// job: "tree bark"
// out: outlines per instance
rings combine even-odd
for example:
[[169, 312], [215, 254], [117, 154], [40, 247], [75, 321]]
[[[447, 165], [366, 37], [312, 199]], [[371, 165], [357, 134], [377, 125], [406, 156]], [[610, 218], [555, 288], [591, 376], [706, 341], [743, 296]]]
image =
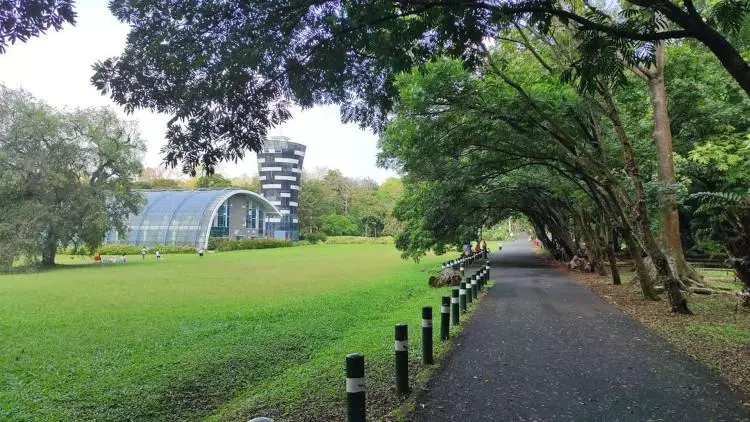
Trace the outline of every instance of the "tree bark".
[[645, 191], [640, 173], [640, 168], [635, 157], [635, 152], [625, 131], [615, 104], [608, 91], [602, 91], [608, 111], [608, 116], [612, 122], [622, 148], [625, 170], [633, 182], [636, 195], [630, 212], [643, 244], [637, 244], [632, 237], [626, 241], [633, 257], [641, 284], [644, 296], [648, 298], [653, 298], [657, 296], [653, 289], [653, 281], [645, 268], [642, 257], [636, 255], [645, 251], [651, 259], [668, 293], [673, 312], [692, 314], [687, 306], [687, 302], [680, 290], [680, 282], [674, 275], [668, 261], [656, 242], [649, 224], [645, 198]]
[[700, 281], [700, 277], [697, 273], [687, 262], [684, 256], [681, 239], [679, 217], [675, 192], [676, 183], [673, 158], [673, 141], [671, 131], [664, 75], [664, 63], [665, 47], [663, 42], [658, 42], [656, 49], [656, 58], [655, 63], [648, 72], [644, 72], [648, 84], [653, 112], [654, 129], [653, 134], [657, 155], [657, 173], [660, 186], [659, 193], [662, 211], [661, 213], [662, 237], [664, 248], [671, 259], [677, 277], [689, 284]]
[[750, 95], [750, 67], [741, 54], [723, 35], [711, 27], [701, 16], [687, 12], [667, 0], [628, 0], [631, 3], [657, 10], [670, 20], [689, 32], [690, 36], [702, 43], [711, 50], [728, 72], [748, 95]]
[[614, 242], [616, 238], [616, 231], [611, 229], [611, 237], [608, 243], [607, 253], [610, 265], [611, 273], [614, 286], [615, 285], [621, 285], [621, 279], [618, 266], [617, 268], [617, 261], [615, 253]]
[[57, 238], [51, 235], [45, 240], [44, 245], [42, 252], [42, 265], [47, 267], [54, 266], [57, 248]]

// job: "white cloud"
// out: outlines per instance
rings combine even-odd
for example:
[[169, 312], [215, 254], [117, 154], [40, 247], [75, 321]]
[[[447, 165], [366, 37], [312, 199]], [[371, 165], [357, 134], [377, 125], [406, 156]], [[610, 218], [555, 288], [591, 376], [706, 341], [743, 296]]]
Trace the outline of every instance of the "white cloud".
[[[25, 43], [10, 46], [5, 54], [0, 56], [0, 82], [10, 87], [19, 87], [56, 106], [83, 107], [109, 105], [116, 107], [106, 96], [102, 96], [89, 82], [92, 72], [91, 65], [99, 60], [119, 54], [124, 46], [128, 27], [115, 19], [106, 7], [106, 2], [98, 0], [84, 0], [77, 3], [78, 22], [76, 26], [67, 26], [61, 31], [48, 33]], [[320, 167], [338, 168], [347, 176], [360, 178], [368, 177], [381, 181], [395, 173], [375, 167], [377, 136], [350, 124], [341, 124], [337, 107], [327, 106], [304, 110], [294, 109], [292, 119], [280, 127], [271, 130], [269, 134], [289, 136], [294, 141], [308, 145], [303, 168], [312, 169]], [[147, 111], [137, 111], [130, 118], [137, 121], [141, 132], [149, 145], [144, 164], [153, 167], [161, 163], [160, 150], [165, 142], [163, 137], [168, 117]], [[256, 155], [251, 153], [238, 163], [223, 163], [218, 171], [231, 177], [257, 173]]]

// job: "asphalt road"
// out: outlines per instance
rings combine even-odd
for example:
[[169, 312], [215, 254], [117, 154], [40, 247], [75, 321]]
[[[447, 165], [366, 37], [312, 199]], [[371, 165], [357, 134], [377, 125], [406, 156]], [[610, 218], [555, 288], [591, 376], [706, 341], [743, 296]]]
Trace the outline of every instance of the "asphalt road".
[[501, 253], [493, 252], [491, 278], [497, 282], [456, 341], [456, 346], [438, 373], [417, 396], [417, 411], [410, 416], [410, 421], [542, 421], [553, 420], [590, 421], [721, 421], [750, 420], [750, 412], [720, 377], [701, 364], [677, 351], [657, 336], [566, 276], [545, 265], [525, 239], [506, 244]]

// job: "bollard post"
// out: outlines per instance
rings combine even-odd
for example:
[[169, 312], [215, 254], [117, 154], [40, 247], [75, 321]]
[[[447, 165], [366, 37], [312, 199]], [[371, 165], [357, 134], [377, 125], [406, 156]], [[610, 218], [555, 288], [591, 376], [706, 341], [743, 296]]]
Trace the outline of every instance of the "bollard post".
[[365, 381], [365, 377], [364, 356], [359, 353], [353, 353], [346, 356], [346, 381], [347, 403], [347, 422], [365, 422], [366, 418]]
[[396, 389], [399, 394], [408, 394], [409, 390], [408, 373], [408, 326], [405, 324], [397, 324], [395, 327], [395, 358], [396, 380]]
[[462, 278], [463, 278], [465, 273], [465, 269], [463, 265], [463, 262], [460, 267], [460, 273]]
[[466, 285], [467, 306], [473, 302], [473, 297], [471, 289], [472, 289], [471, 282], [472, 277], [466, 277], [465, 281]]
[[433, 348], [432, 307], [428, 306], [422, 307], [422, 358], [423, 364], [430, 365], [428, 364], [433, 364]]
[[450, 311], [450, 306], [451, 300], [450, 296], [445, 295], [442, 296], [441, 309], [441, 320], [440, 335], [441, 341], [446, 341], [449, 337]]
[[466, 284], [465, 282], [461, 282], [459, 292], [459, 308], [461, 313], [462, 313], [466, 312], [467, 308], [466, 289]]
[[472, 277], [471, 282], [471, 286], [473, 299], [476, 299], [478, 296], [478, 276], [476, 277]]
[[451, 299], [451, 313], [452, 325], [459, 325], [459, 288], [453, 288], [451, 294], [452, 294]]

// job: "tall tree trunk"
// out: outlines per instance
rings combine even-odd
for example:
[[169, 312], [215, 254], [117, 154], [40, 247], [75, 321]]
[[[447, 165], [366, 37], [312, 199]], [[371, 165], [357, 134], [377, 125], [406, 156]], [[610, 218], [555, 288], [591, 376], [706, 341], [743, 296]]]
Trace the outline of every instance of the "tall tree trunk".
[[648, 298], [654, 298], [653, 286], [649, 286], [651, 279], [646, 270], [641, 256], [636, 257], [635, 247], [649, 255], [669, 296], [673, 312], [692, 314], [687, 306], [687, 301], [681, 293], [679, 280], [675, 276], [664, 254], [658, 246], [653, 236], [648, 219], [645, 197], [645, 192], [639, 166], [635, 157], [635, 152], [622, 124], [615, 104], [609, 92], [603, 90], [602, 93], [606, 102], [608, 116], [612, 122], [621, 145], [626, 172], [633, 182], [635, 190], [635, 199], [632, 205], [631, 214], [637, 228], [639, 236], [642, 241], [642, 245], [636, 245], [635, 239], [625, 239], [636, 264], [639, 279], [647, 276], [647, 280], [641, 280], [644, 296]]
[[648, 84], [653, 112], [654, 129], [653, 134], [657, 155], [657, 172], [660, 185], [659, 192], [661, 207], [662, 241], [666, 252], [670, 258], [678, 278], [689, 283], [696, 283], [700, 281], [700, 277], [694, 269], [687, 263], [682, 246], [680, 230], [680, 224], [675, 191], [676, 184], [673, 157], [673, 141], [671, 131], [664, 75], [664, 64], [665, 46], [663, 42], [658, 42], [656, 49], [656, 59], [654, 65], [644, 73]]
[[637, 277], [644, 297], [649, 300], [659, 300], [654, 288], [654, 282], [643, 260], [644, 251], [638, 244], [631, 233], [623, 233], [623, 237], [634, 264]]
[[51, 235], [45, 240], [42, 252], [42, 266], [54, 266], [57, 248], [57, 239], [55, 235]]
[[615, 252], [614, 243], [616, 238], [616, 230], [612, 229], [614, 230], [610, 230], [610, 239], [608, 239], [607, 255], [609, 260], [613, 283], [615, 285], [621, 285], [621, 280]]

